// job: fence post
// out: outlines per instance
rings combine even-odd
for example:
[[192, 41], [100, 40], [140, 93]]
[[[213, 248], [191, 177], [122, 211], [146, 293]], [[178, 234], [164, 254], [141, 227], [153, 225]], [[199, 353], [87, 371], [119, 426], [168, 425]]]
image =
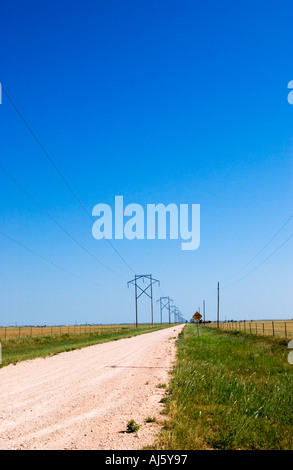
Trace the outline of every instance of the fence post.
[[274, 325], [274, 321], [272, 321], [272, 324], [273, 336], [275, 336]]
[[286, 321], [284, 322], [285, 330], [285, 336], [287, 339], [287, 334]]

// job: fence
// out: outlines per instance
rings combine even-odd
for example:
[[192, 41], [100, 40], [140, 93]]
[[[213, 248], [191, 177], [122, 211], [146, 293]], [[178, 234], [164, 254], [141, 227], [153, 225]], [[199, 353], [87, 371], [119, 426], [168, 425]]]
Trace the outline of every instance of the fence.
[[[102, 334], [106, 332], [119, 332], [126, 328], [130, 328], [131, 329], [137, 326], [133, 324], [117, 324], [115, 325], [72, 325], [50, 326], [32, 326], [10, 327], [0, 327], [0, 339], [5, 340], [28, 337], [45, 336], [49, 336], [66, 334], [70, 334], [93, 333]], [[138, 325], [141, 327], [152, 327], [151, 323], [144, 325]]]
[[[264, 335], [278, 337], [293, 338], [293, 320], [276, 320], [268, 321], [270, 320], [262, 321], [246, 321], [237, 321], [219, 322], [219, 328], [225, 330], [229, 330], [231, 331], [236, 330], [243, 331], [249, 334]], [[212, 322], [208, 324], [208, 326], [217, 327], [217, 322]]]

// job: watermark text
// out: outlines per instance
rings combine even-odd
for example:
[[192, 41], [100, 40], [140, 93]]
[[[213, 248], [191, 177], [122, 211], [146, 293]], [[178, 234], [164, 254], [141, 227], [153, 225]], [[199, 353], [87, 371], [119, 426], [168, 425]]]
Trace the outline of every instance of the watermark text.
[[181, 250], [195, 250], [199, 247], [200, 241], [200, 204], [182, 204], [178, 205], [171, 203], [166, 206], [162, 203], [154, 204], [147, 204], [145, 209], [142, 205], [133, 203], [129, 204], [124, 207], [123, 196], [115, 196], [114, 214], [110, 205], [102, 203], [95, 205], [92, 211], [92, 215], [98, 219], [93, 223], [92, 231], [93, 237], [98, 240], [103, 239], [121, 239], [125, 238], [129, 240], [140, 239], [147, 239], [151, 240], [156, 239], [164, 240], [168, 239], [172, 240], [181, 239]]

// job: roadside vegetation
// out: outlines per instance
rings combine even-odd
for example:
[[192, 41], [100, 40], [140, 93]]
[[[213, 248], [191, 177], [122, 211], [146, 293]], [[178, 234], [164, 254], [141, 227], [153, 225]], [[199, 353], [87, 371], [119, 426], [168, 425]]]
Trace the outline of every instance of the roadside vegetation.
[[164, 324], [163, 325], [145, 326], [135, 328], [131, 327], [123, 326], [119, 332], [114, 332], [107, 330], [96, 333], [84, 333], [55, 335], [45, 336], [27, 337], [4, 340], [1, 341], [2, 349], [2, 362], [0, 368], [12, 364], [25, 360], [49, 356], [63, 352], [82, 348], [96, 344], [117, 340], [142, 334], [156, 331], [165, 328], [173, 326], [174, 325]]
[[195, 324], [187, 324], [177, 340], [177, 362], [174, 368], [167, 395], [164, 399], [167, 420], [152, 449], [163, 450], [198, 450], [202, 449], [249, 450], [293, 450], [293, 366], [288, 363], [287, 341], [284, 340], [245, 334], [239, 331], [225, 332], [213, 328], [201, 327], [198, 338]]

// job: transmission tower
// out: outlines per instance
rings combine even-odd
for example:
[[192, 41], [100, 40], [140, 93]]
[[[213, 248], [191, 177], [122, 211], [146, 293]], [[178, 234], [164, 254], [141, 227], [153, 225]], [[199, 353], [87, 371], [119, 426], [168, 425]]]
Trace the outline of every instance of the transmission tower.
[[170, 302], [174, 301], [168, 297], [159, 297], [161, 298], [156, 301], [159, 302], [160, 302], [160, 316], [161, 324], [162, 324], [163, 311], [165, 308], [168, 312], [169, 323], [171, 323], [170, 303]]
[[[144, 294], [148, 296], [150, 298], [151, 302], [151, 321], [152, 325], [154, 324], [153, 315], [153, 290], [152, 288], [153, 284], [158, 283], [160, 287], [160, 281], [156, 279], [153, 278], [151, 274], [148, 275], [135, 275], [135, 278], [130, 281], [128, 281], [127, 285], [132, 284], [135, 286], [135, 300], [136, 322], [136, 328], [138, 325], [138, 299]], [[142, 280], [143, 284], [145, 279], [149, 282], [146, 288], [143, 289], [139, 284]]]

